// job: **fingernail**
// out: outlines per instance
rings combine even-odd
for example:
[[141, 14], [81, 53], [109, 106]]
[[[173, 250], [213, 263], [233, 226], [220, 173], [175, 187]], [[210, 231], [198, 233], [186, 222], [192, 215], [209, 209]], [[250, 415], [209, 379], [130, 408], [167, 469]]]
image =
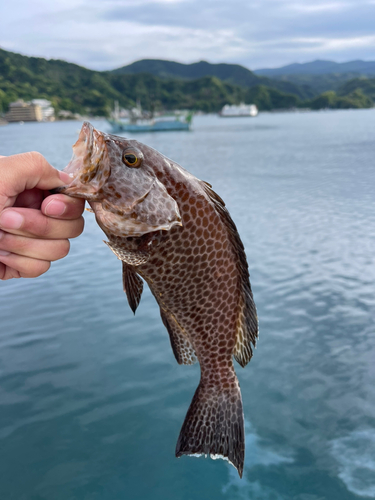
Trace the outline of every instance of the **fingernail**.
[[2, 250], [0, 250], [0, 256], [6, 256], [10, 254], [10, 252]]
[[66, 204], [61, 201], [57, 200], [51, 200], [47, 205], [45, 209], [45, 214], [49, 216], [59, 216], [63, 215], [66, 209]]
[[72, 176], [66, 172], [60, 171], [59, 172], [59, 176], [62, 181], [67, 184], [70, 184], [72, 181]]
[[24, 221], [24, 219], [22, 215], [12, 210], [6, 210], [0, 214], [0, 226], [5, 229], [19, 229], [22, 225]]

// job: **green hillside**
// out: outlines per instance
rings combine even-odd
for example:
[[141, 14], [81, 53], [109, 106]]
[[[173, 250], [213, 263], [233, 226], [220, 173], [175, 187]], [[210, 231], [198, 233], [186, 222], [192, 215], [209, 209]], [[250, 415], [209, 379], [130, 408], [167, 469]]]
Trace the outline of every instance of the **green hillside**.
[[363, 94], [369, 98], [375, 103], [375, 78], [357, 78], [349, 81], [342, 85], [337, 91], [338, 95], [343, 96], [347, 95], [359, 89]]
[[305, 101], [304, 105], [312, 109], [322, 109], [326, 108], [337, 109], [362, 108], [369, 108], [374, 106], [375, 100], [375, 78], [367, 78], [363, 77], [353, 79], [346, 82], [337, 88], [337, 91], [327, 91], [312, 100]]
[[373, 101], [367, 96], [363, 93], [361, 89], [356, 88], [356, 89], [349, 93], [343, 96], [339, 96], [333, 91], [328, 91], [315, 98], [311, 100], [306, 102], [306, 106], [312, 109], [334, 109], [369, 108], [373, 107]]
[[258, 76], [265, 76], [269, 78], [291, 83], [299, 87], [304, 86], [308, 86], [317, 95], [330, 90], [337, 91], [345, 82], [362, 77], [370, 78], [374, 78], [375, 74], [375, 61], [367, 61], [357, 60], [344, 63], [338, 63], [331, 61], [317, 60], [308, 63], [300, 64], [292, 64], [278, 68], [254, 70], [254, 73]]
[[[56, 110], [62, 109], [77, 113], [107, 116], [113, 107], [114, 101], [118, 100], [121, 107], [129, 108], [135, 105], [136, 101], [140, 100], [144, 109], [184, 109], [201, 110], [207, 112], [218, 112], [226, 103], [235, 104], [249, 99], [254, 95], [255, 99], [251, 101], [258, 105], [260, 109], [270, 109], [283, 107], [290, 97], [285, 97], [285, 93], [263, 87], [259, 96], [251, 94], [247, 88], [225, 82], [216, 77], [207, 76], [196, 79], [162, 78], [149, 73], [123, 74], [116, 72], [102, 72], [92, 71], [77, 65], [58, 60], [48, 60], [41, 58], [27, 57], [0, 49], [0, 111], [7, 111], [9, 103], [20, 98], [27, 100], [35, 98], [46, 98], [51, 100]], [[293, 103], [299, 102], [298, 97], [292, 96]]]
[[112, 107], [115, 99], [119, 100], [123, 106], [132, 104], [129, 99], [118, 92], [112, 87], [106, 75], [100, 72], [92, 71], [77, 65], [58, 60], [48, 60], [41, 58], [27, 57], [0, 49], [0, 109], [6, 110], [10, 102], [20, 98], [27, 100], [34, 98], [46, 98], [51, 100], [56, 109], [65, 109], [73, 112], [84, 113], [90, 112], [101, 115], [108, 113], [108, 108]]
[[348, 81], [358, 77], [358, 74], [354, 73], [332, 73], [328, 74], [297, 74], [274, 76], [273, 79], [277, 79], [281, 82], [293, 84], [299, 87], [307, 86], [313, 94], [310, 98], [318, 95], [326, 91], [331, 90], [337, 91], [342, 85]]
[[313, 97], [317, 94], [306, 84], [297, 85], [291, 82], [278, 80], [255, 75], [252, 71], [238, 64], [212, 64], [205, 61], [189, 64], [184, 64], [171, 61], [151, 59], [144, 59], [114, 70], [110, 73], [117, 74], [133, 74], [148, 73], [161, 78], [174, 78], [189, 80], [197, 79], [209, 76], [214, 76], [227, 83], [244, 87], [253, 87], [258, 85], [262, 85], [287, 93], [296, 95], [301, 99], [305, 99]]
[[[80, 66], [59, 60], [48, 60], [41, 58], [27, 57], [0, 49], [0, 113], [6, 113], [9, 103], [21, 98], [27, 101], [36, 98], [45, 98], [51, 100], [56, 111], [67, 110], [75, 113], [108, 116], [112, 109], [116, 99], [122, 108], [131, 108], [139, 99], [144, 109], [167, 110], [180, 109], [201, 110], [205, 112], [217, 112], [226, 104], [236, 104], [243, 102], [256, 104], [260, 110], [285, 109], [296, 107], [326, 108], [371, 107], [375, 100], [375, 78], [366, 78], [353, 79], [338, 87], [336, 93], [331, 90], [318, 96], [306, 87], [304, 91], [287, 82], [279, 82], [281, 88], [276, 88], [271, 79], [258, 77], [242, 66], [221, 64], [213, 65], [203, 62], [190, 65], [183, 65], [169, 61], [159, 61], [151, 60], [149, 71], [145, 60], [131, 65], [145, 71], [129, 73], [118, 70], [107, 72], [92, 71]], [[186, 76], [189, 68], [194, 70], [192, 74], [195, 78]], [[215, 75], [203, 75], [206, 71], [218, 73]], [[171, 76], [172, 72], [179, 72], [178, 76]]]

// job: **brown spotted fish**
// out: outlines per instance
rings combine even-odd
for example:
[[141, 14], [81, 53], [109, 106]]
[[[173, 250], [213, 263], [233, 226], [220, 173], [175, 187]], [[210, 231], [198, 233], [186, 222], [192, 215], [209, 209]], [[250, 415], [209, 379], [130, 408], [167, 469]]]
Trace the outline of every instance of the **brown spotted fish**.
[[242, 367], [250, 361], [258, 333], [257, 316], [250, 285], [248, 267], [243, 245], [236, 228], [221, 198], [209, 186], [155, 150], [137, 141], [99, 132], [86, 122], [73, 149], [73, 158], [65, 170], [72, 176], [72, 184], [59, 190], [67, 195], [87, 199], [99, 225], [108, 238], [107, 244], [122, 262], [124, 287], [131, 309], [135, 312], [140, 300], [143, 288], [142, 278], [147, 282], [160, 307], [161, 318], [169, 334], [172, 348], [178, 363], [188, 365], [200, 361], [201, 379], [188, 411], [177, 442], [176, 455], [206, 455], [229, 460], [242, 476], [244, 460], [244, 422], [242, 400], [238, 381], [233, 364], [233, 356]]

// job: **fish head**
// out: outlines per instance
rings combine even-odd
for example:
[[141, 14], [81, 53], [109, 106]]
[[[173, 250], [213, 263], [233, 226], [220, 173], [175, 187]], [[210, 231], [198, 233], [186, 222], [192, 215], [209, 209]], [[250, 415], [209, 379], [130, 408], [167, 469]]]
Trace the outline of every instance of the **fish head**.
[[57, 191], [73, 197], [83, 198], [87, 200], [95, 213], [97, 221], [106, 234], [123, 237], [134, 236], [141, 236], [147, 233], [163, 229], [168, 230], [175, 225], [181, 225], [181, 218], [177, 203], [169, 194], [166, 188], [157, 175], [159, 165], [166, 161], [165, 157], [156, 151], [136, 141], [98, 131], [89, 123], [85, 122], [82, 127], [79, 137], [73, 148], [73, 158], [64, 170], [71, 176], [73, 182]]

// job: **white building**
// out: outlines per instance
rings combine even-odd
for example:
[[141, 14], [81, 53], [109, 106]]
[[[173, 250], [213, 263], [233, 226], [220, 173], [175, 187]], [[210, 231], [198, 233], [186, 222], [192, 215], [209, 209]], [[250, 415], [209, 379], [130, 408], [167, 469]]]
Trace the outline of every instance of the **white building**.
[[39, 105], [31, 103], [27, 103], [20, 99], [20, 100], [10, 103], [9, 108], [9, 112], [5, 115], [5, 119], [9, 122], [42, 121], [43, 118], [41, 109]]
[[32, 104], [41, 108], [42, 116], [42, 121], [53, 121], [55, 120], [55, 116], [54, 109], [51, 104], [51, 102], [45, 99], [35, 99], [31, 101], [31, 105]]
[[242, 117], [249, 116], [253, 117], [257, 116], [258, 112], [257, 106], [253, 104], [246, 104], [242, 103], [238, 105], [232, 105], [226, 104], [222, 109], [219, 116], [226, 117]]

